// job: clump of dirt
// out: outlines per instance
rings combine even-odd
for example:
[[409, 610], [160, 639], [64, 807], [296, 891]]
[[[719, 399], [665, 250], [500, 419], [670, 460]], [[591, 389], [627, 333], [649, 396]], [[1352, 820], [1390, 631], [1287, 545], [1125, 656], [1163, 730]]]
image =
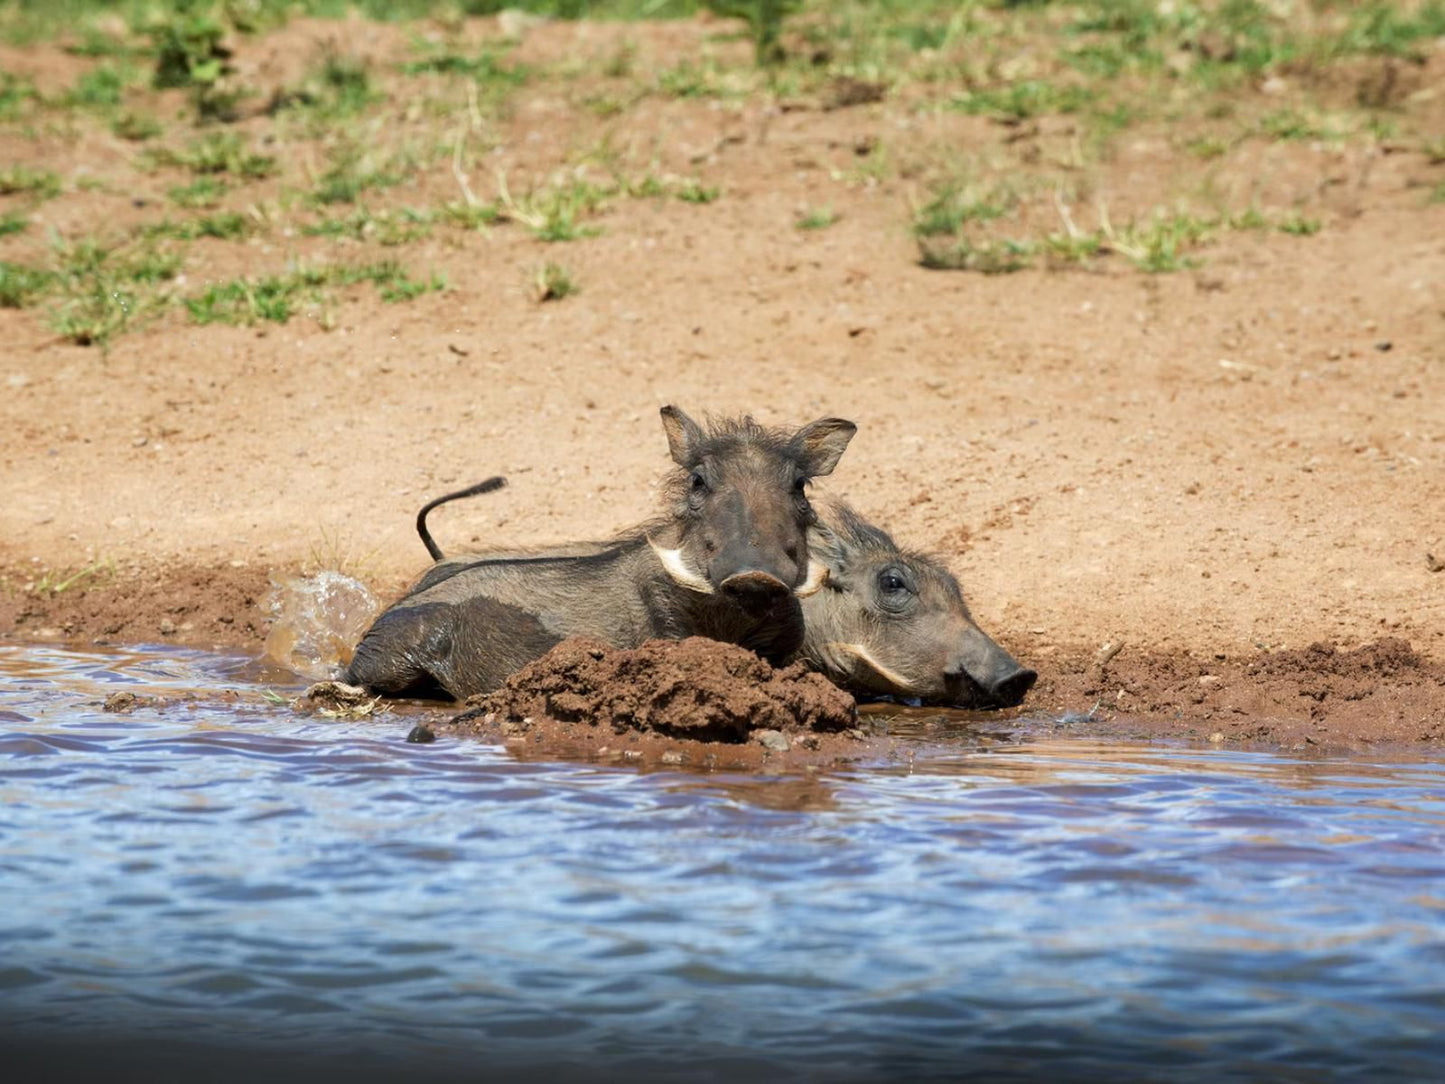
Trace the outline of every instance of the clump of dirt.
[[1290, 746], [1356, 747], [1368, 744], [1430, 742], [1445, 738], [1445, 666], [1421, 656], [1402, 638], [1386, 638], [1347, 650], [1320, 641], [1305, 647], [1230, 658], [1221, 653], [1205, 657], [1184, 653], [1137, 653], [1125, 648], [1105, 660], [1078, 660], [1056, 667], [1039, 692], [1039, 705], [1058, 704], [1070, 713], [1091, 701], [1089, 730], [1143, 731], [1151, 735]]
[[799, 664], [777, 669], [741, 647], [698, 637], [677, 641], [650, 641], [635, 649], [616, 649], [587, 638], [568, 639], [511, 677], [500, 690], [468, 699], [468, 709], [452, 720], [447, 729], [501, 737], [510, 746], [529, 745], [551, 754], [577, 752], [606, 758], [748, 768], [781, 759], [789, 764], [833, 762], [880, 750], [866, 748], [867, 734], [858, 727], [854, 698]]

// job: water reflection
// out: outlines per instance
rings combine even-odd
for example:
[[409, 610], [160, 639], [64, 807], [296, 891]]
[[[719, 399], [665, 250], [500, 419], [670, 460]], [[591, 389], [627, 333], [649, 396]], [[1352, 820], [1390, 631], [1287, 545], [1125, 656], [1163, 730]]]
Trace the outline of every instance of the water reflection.
[[[918, 745], [913, 761], [815, 775], [747, 776], [519, 760], [480, 742], [405, 745], [406, 719], [342, 723], [298, 717], [274, 701], [252, 661], [164, 649], [106, 652], [0, 647], [0, 1020], [52, 1059], [137, 1053], [213, 1078], [219, 1049], [237, 1080], [261, 1051], [302, 1080], [327, 1058], [347, 1057], [346, 1073], [503, 1075], [545, 1063], [558, 1078], [774, 1079], [1020, 1076], [1141, 1078], [1438, 1079], [1445, 1070], [1445, 772], [1437, 760], [1392, 763], [1043, 738], [1022, 729], [909, 716], [890, 724]], [[164, 699], [120, 716], [99, 706], [118, 687]], [[300, 689], [294, 680], [271, 687], [284, 699]]]

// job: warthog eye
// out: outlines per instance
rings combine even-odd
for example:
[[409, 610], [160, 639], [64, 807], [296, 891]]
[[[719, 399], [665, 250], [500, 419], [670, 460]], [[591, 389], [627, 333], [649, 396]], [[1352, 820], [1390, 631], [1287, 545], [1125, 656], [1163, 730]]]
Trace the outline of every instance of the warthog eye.
[[800, 476], [794, 481], [794, 492], [800, 495], [804, 494], [809, 483], [809, 479], [805, 476]]
[[906, 591], [906, 583], [894, 572], [885, 572], [880, 576], [879, 583], [880, 589], [886, 594], [893, 594]]
[[690, 484], [692, 493], [700, 493], [704, 491], [708, 488], [706, 479], [700, 471], [694, 471], [691, 475]]

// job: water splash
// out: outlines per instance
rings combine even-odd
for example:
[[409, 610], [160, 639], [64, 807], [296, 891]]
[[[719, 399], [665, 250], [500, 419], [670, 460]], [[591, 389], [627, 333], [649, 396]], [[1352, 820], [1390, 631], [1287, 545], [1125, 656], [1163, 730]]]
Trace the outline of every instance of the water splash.
[[380, 603], [365, 585], [353, 578], [332, 569], [310, 575], [294, 577], [274, 584], [267, 603], [276, 620], [265, 644], [265, 657], [300, 675], [317, 680], [333, 677], [336, 668], [349, 663], [354, 646], [381, 610]]

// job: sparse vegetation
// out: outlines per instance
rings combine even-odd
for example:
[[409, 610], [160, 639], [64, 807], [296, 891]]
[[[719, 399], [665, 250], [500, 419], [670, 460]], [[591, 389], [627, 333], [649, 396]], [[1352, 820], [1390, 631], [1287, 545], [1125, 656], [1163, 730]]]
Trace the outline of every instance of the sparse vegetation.
[[445, 278], [435, 273], [423, 279], [414, 279], [397, 261], [383, 261], [376, 264], [300, 266], [278, 275], [236, 279], [210, 287], [199, 295], [185, 299], [184, 305], [192, 321], [198, 324], [250, 324], [260, 321], [285, 323], [302, 308], [310, 308], [318, 321], [327, 325], [334, 300], [329, 291], [364, 283], [373, 283], [381, 300], [388, 303], [409, 300], [425, 293], [445, 289]]
[[547, 262], [537, 270], [533, 278], [532, 287], [533, 299], [539, 303], [561, 300], [577, 292], [578, 288], [569, 271], [562, 265], [552, 262]]
[[61, 191], [60, 177], [52, 171], [32, 168], [23, 164], [16, 164], [0, 170], [0, 195], [24, 195], [36, 200], [49, 200], [59, 195]]
[[[342, 289], [369, 281], [382, 297], [401, 300], [439, 288], [439, 278], [377, 273], [352, 280], [336, 268], [400, 267], [383, 257], [421, 243], [460, 249], [494, 226], [552, 244], [598, 236], [604, 213], [623, 223], [632, 198], [711, 204], [723, 194], [710, 169], [741, 136], [730, 118], [717, 139], [661, 148], [648, 108], [729, 118], [746, 101], [763, 115], [849, 109], [863, 127], [849, 142], [789, 152], [798, 179], [796, 230], [825, 230], [851, 210], [860, 188], [899, 208], [892, 229], [908, 229], [926, 266], [989, 273], [1088, 266], [1102, 260], [1154, 274], [1197, 266], [1211, 246], [1244, 229], [1306, 238], [1324, 228], [1323, 200], [1270, 186], [1268, 171], [1245, 193], [1221, 180], [1257, 166], [1247, 155], [1301, 156], [1317, 143], [1417, 148], [1431, 167], [1445, 161], [1445, 143], [1415, 107], [1417, 61], [1445, 31], [1445, 3], [1422, 0], [1345, 5], [1315, 0], [1286, 8], [1244, 0], [1159, 4], [1142, 0], [988, 0], [962, 5], [936, 0], [813, 0], [517, 1], [554, 17], [689, 14], [704, 6], [738, 22], [714, 23], [696, 49], [658, 53], [631, 40], [547, 66], [516, 61], [513, 40], [469, 37], [458, 15], [477, 5], [353, 0], [360, 18], [432, 18], [399, 62], [332, 44], [293, 67], [285, 85], [266, 84], [231, 52], [297, 14], [337, 17], [341, 0], [164, 0], [122, 5], [120, 22], [97, 0], [0, 8], [0, 37], [16, 43], [58, 38], [75, 58], [61, 87], [0, 72], [0, 122], [16, 140], [51, 140], [45, 159], [7, 161], [0, 175], [0, 236], [33, 245], [39, 222], [75, 220], [34, 209], [42, 200], [131, 197], [138, 215], [101, 245], [70, 232], [45, 256], [5, 264], [4, 304], [41, 307], [73, 340], [103, 342], [169, 305], [202, 322], [264, 321], [310, 308], [324, 322]], [[196, 242], [210, 254], [264, 232], [268, 243], [347, 250], [274, 276], [233, 280], [180, 298], [173, 274]], [[562, 103], [608, 119], [595, 147], [517, 151], [523, 119]], [[65, 157], [96, 130], [140, 145], [129, 164], [161, 176], [132, 186], [121, 165]], [[1114, 163], [1161, 145], [1181, 159], [1147, 195], [1119, 185]], [[889, 138], [887, 123], [920, 115], [953, 126], [949, 137]], [[236, 116], [245, 102], [245, 128], [200, 128]], [[1337, 79], [1305, 77], [1347, 58]], [[175, 90], [187, 92], [194, 109], [176, 117]], [[1430, 202], [1445, 199], [1433, 175], [1423, 188]], [[837, 193], [813, 185], [826, 172]], [[948, 113], [992, 119], [980, 126]]]
[[30, 217], [28, 213], [23, 211], [13, 211], [0, 215], [0, 237], [23, 232], [28, 229], [30, 222]]
[[216, 132], [191, 141], [181, 151], [170, 148], [154, 148], [144, 153], [140, 162], [147, 168], [180, 168], [197, 175], [231, 174], [239, 178], [254, 180], [269, 177], [278, 172], [279, 166], [276, 157], [249, 150], [243, 143], [240, 136], [231, 132]]
[[836, 223], [840, 216], [830, 207], [822, 207], [808, 210], [796, 219], [795, 224], [798, 229], [806, 231], [814, 231], [826, 229]]

